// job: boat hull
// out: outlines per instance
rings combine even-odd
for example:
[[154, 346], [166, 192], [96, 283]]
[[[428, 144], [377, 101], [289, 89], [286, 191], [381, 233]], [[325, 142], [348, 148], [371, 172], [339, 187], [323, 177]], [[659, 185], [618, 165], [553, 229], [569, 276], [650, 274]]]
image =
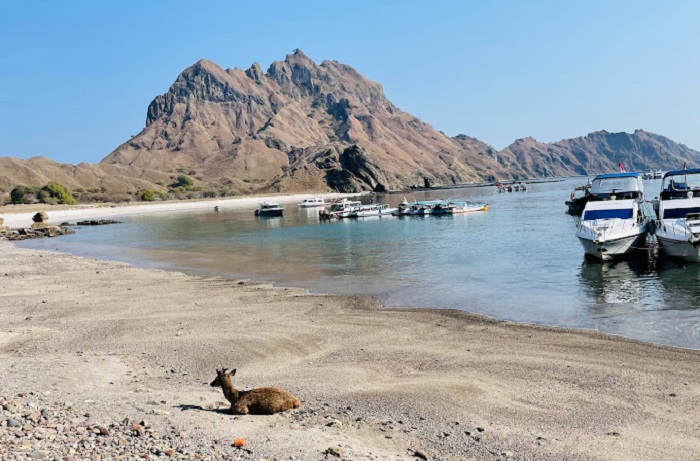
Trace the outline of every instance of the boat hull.
[[283, 216], [283, 210], [256, 210], [255, 213], [256, 216], [264, 217], [268, 217]]
[[487, 211], [489, 206], [490, 205], [486, 204], [482, 206], [475, 206], [459, 207], [449, 208], [445, 210], [445, 214], [461, 214], [475, 212]]
[[639, 232], [641, 233], [622, 237], [616, 239], [604, 241], [595, 241], [583, 236], [577, 236], [584, 250], [584, 253], [597, 259], [605, 261], [614, 258], [621, 257], [643, 247], [646, 237], [646, 231]]
[[671, 238], [657, 232], [656, 237], [662, 252], [669, 257], [675, 258], [690, 262], [696, 263], [700, 262], [700, 241], [681, 240], [679, 239]]

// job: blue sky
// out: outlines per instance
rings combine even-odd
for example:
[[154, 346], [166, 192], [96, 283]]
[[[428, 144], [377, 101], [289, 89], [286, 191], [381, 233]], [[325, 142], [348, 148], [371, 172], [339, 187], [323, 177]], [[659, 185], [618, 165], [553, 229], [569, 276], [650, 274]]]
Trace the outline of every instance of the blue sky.
[[223, 66], [246, 68], [256, 60], [264, 69], [298, 47], [317, 62], [330, 58], [351, 65], [365, 76], [381, 83], [392, 103], [450, 135], [465, 133], [501, 149], [519, 137], [532, 136], [547, 143], [597, 130], [630, 131], [639, 128], [659, 133], [700, 151], [700, 1], [401, 1], [385, 0], [341, 2], [269, 0], [265, 2], [211, 1], [186, 2], [6, 1], [0, 3], [0, 156], [29, 157], [40, 154], [66, 163], [97, 162], [144, 127], [147, 106], [154, 97], [165, 92], [181, 71], [202, 57]]

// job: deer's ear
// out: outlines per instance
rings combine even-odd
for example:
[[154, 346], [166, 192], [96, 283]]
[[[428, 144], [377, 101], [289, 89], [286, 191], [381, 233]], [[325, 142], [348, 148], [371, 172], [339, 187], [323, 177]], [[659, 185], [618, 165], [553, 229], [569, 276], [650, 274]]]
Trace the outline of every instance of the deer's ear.
[[235, 375], [237, 370], [235, 369], [234, 369], [230, 372], [230, 376], [234, 376]]

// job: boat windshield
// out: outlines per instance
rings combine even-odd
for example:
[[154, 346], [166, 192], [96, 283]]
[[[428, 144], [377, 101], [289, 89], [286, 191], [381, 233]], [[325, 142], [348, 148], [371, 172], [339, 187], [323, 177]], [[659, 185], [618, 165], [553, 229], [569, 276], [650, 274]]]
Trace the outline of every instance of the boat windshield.
[[700, 196], [700, 175], [696, 174], [689, 174], [687, 175], [675, 175], [666, 177], [662, 185], [661, 198], [665, 200], [672, 199], [678, 199], [691, 198], [694, 196]]
[[613, 178], [595, 179], [592, 184], [591, 190], [591, 194], [609, 194], [614, 192], [633, 191], [639, 191], [639, 186], [636, 177], [619, 177], [617, 178]]
[[600, 219], [611, 219], [615, 218], [624, 219], [629, 219], [633, 218], [633, 208], [623, 208], [621, 209], [613, 209], [595, 210], [591, 210], [585, 211], [583, 218], [584, 221], [590, 221]]

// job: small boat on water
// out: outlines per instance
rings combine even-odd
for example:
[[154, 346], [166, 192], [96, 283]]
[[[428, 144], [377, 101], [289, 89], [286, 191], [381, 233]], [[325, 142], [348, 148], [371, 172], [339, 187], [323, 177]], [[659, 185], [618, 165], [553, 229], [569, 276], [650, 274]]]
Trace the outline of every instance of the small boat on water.
[[346, 198], [343, 198], [332, 203], [330, 209], [326, 210], [327, 209], [320, 210], [319, 215], [320, 219], [334, 219], [351, 217], [349, 216], [363, 205], [360, 201], [351, 201]]
[[457, 214], [483, 211], [487, 211], [489, 204], [485, 203], [457, 202], [450, 202], [446, 205], [440, 205], [438, 209], [433, 208], [433, 214]]
[[255, 210], [255, 216], [267, 217], [278, 216], [282, 216], [284, 209], [279, 203], [275, 202], [266, 201], [261, 203], [259, 208]]
[[567, 206], [567, 213], [574, 216], [580, 216], [582, 213], [584, 208], [590, 197], [590, 190], [592, 184], [589, 182], [583, 186], [579, 186], [573, 189], [570, 196], [570, 200], [565, 201], [565, 205]]
[[405, 200], [400, 204], [396, 213], [398, 215], [417, 216], [436, 215], [457, 214], [481, 211], [487, 211], [489, 205], [485, 203], [476, 203], [465, 201], [439, 200], [431, 201], [423, 201], [409, 202]]
[[365, 205], [362, 205], [358, 207], [351, 213], [349, 217], [362, 217], [385, 216], [393, 216], [397, 209], [398, 208], [392, 208], [385, 204], [369, 204]]
[[527, 184], [520, 182], [515, 182], [507, 184], [497, 183], [498, 192], [504, 192], [523, 191], [527, 191]]
[[323, 198], [317, 197], [313, 197], [315, 198], [311, 198], [305, 199], [298, 205], [303, 208], [322, 207], [327, 205], [327, 204]]
[[655, 228], [655, 234], [661, 250], [669, 256], [691, 262], [700, 262], [700, 169], [686, 169], [666, 172], [663, 177], [660, 195], [658, 217]]
[[577, 224], [576, 235], [581, 243], [586, 254], [601, 260], [608, 260], [614, 257], [627, 254], [644, 246], [648, 227], [651, 220], [651, 215], [645, 206], [642, 178], [638, 173], [616, 173], [596, 176], [593, 180], [589, 195], [589, 199], [584, 208], [581, 220]]
[[665, 172], [658, 170], [655, 171], [649, 171], [644, 173], [643, 175], [643, 179], [651, 180], [652, 179], [662, 179]]

